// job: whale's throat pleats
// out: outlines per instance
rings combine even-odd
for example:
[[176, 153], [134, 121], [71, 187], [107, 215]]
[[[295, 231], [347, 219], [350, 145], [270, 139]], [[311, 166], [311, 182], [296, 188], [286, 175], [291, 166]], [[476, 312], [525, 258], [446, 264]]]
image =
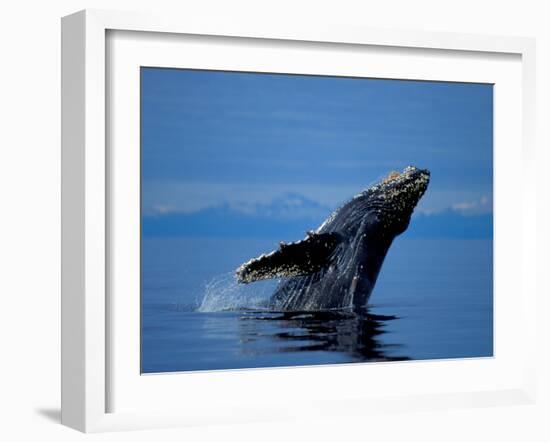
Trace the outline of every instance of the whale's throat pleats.
[[331, 232], [329, 233], [310, 233], [307, 238], [297, 242], [287, 244], [281, 243], [279, 249], [268, 254], [262, 255], [247, 262], [237, 269], [236, 273], [238, 281], [242, 283], [248, 283], [259, 280], [282, 277], [291, 277], [312, 274], [331, 264], [334, 252], [342, 239], [338, 233]]

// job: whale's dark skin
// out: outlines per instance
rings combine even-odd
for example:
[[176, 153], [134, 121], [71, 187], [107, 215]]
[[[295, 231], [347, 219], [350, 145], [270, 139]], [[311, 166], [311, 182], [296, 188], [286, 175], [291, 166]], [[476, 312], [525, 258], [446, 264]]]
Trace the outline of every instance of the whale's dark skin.
[[263, 279], [283, 278], [270, 301], [271, 309], [283, 311], [360, 310], [365, 307], [372, 292], [385, 257], [395, 237], [407, 229], [413, 211], [429, 184], [429, 171], [409, 166], [402, 173], [392, 172], [377, 184], [361, 192], [337, 210], [315, 232], [308, 232], [307, 237], [300, 241], [288, 244], [282, 243], [278, 250], [251, 260], [239, 267], [236, 272], [237, 280], [243, 284]]

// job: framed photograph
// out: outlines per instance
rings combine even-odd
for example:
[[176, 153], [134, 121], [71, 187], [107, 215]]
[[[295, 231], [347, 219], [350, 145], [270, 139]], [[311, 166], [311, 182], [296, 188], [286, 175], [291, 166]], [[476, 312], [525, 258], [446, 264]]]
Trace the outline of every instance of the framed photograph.
[[534, 279], [534, 189], [523, 186], [533, 168], [534, 44], [532, 39], [319, 26], [292, 27], [265, 23], [225, 23], [103, 11], [85, 11], [63, 18], [62, 297], [62, 422], [85, 432], [347, 414], [533, 402], [536, 389], [533, 354], [536, 302]]

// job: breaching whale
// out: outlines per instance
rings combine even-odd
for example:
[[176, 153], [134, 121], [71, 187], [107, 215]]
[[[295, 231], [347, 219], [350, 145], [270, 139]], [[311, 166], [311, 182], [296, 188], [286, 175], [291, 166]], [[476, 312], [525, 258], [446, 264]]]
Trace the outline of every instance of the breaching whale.
[[304, 239], [293, 243], [281, 243], [278, 249], [268, 254], [264, 254], [241, 265], [236, 271], [237, 282], [250, 283], [259, 280], [274, 278], [283, 278], [269, 301], [273, 310], [288, 311], [360, 310], [365, 307], [371, 294], [385, 257], [395, 237], [407, 230], [413, 210], [429, 185], [430, 171], [407, 166], [402, 173], [392, 172], [375, 185], [362, 191], [330, 215], [317, 230], [308, 232]]

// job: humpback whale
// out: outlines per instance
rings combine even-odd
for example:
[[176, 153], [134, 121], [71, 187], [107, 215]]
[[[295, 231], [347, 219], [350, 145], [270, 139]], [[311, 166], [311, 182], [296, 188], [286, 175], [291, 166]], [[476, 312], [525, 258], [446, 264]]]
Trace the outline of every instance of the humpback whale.
[[270, 300], [270, 309], [281, 311], [307, 311], [346, 310], [359, 311], [365, 308], [372, 292], [385, 257], [394, 239], [407, 229], [414, 209], [428, 187], [430, 176], [429, 171], [408, 166], [401, 172], [392, 172], [376, 184], [362, 191], [334, 212], [314, 231], [309, 231], [304, 239], [293, 243], [281, 243], [278, 249], [268, 254], [264, 254], [241, 265], [236, 271], [237, 281], [245, 284], [264, 279], [282, 278]]

